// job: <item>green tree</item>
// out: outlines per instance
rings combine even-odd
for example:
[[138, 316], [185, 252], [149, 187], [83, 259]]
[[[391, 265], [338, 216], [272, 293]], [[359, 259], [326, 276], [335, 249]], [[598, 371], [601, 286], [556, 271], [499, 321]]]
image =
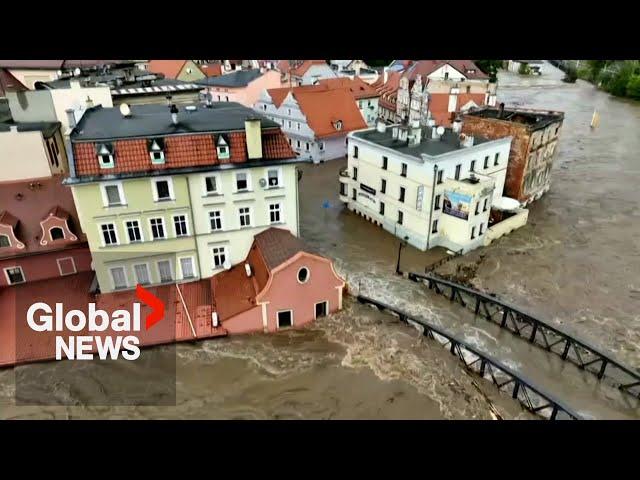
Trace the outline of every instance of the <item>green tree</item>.
[[588, 60], [587, 63], [589, 71], [588, 80], [595, 81], [599, 76], [602, 70], [607, 66], [608, 60]]
[[531, 73], [530, 70], [530, 69], [527, 63], [520, 63], [519, 70], [518, 68], [518, 73], [522, 75], [527, 75]]
[[632, 75], [627, 84], [626, 95], [632, 98], [636, 99], [640, 99], [640, 75], [635, 74]]
[[503, 64], [503, 60], [474, 60], [479, 69], [481, 70], [490, 77], [490, 81], [495, 82], [497, 79], [497, 71], [501, 68]]
[[623, 96], [627, 95], [627, 86], [637, 67], [635, 61], [625, 61], [616, 73], [615, 72], [607, 85], [606, 90], [613, 95], [618, 96]]

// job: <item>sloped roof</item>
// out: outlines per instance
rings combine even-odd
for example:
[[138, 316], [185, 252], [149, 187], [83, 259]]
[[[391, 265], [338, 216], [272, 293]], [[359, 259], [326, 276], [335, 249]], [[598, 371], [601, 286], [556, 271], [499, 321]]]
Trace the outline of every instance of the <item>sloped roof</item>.
[[245, 87], [264, 74], [258, 69], [251, 69], [249, 70], [239, 70], [226, 74], [213, 77], [209, 77], [195, 82], [196, 84], [204, 86], [216, 86], [234, 88], [241, 88]]
[[407, 68], [402, 77], [406, 77], [412, 82], [418, 74], [423, 77], [426, 77], [438, 69], [447, 64], [457, 70], [466, 77], [470, 79], [489, 79], [488, 75], [481, 71], [472, 60], [419, 60], [414, 62], [411, 66]]
[[221, 63], [217, 62], [209, 63], [199, 65], [201, 71], [208, 77], [214, 77], [222, 75], [222, 67]]
[[291, 74], [295, 76], [302, 76], [314, 65], [323, 65], [328, 66], [325, 60], [305, 60], [302, 64], [295, 68], [291, 70]]
[[340, 77], [338, 78], [332, 78], [322, 79], [318, 81], [318, 85], [326, 85], [329, 89], [338, 88], [348, 88], [353, 95], [355, 99], [370, 98], [379, 96], [376, 89], [358, 77], [352, 79], [348, 77]]
[[272, 227], [254, 236], [255, 245], [258, 247], [268, 269], [271, 271], [297, 254], [302, 251], [310, 251], [304, 242], [292, 234], [289, 230]]
[[187, 60], [151, 60], [148, 65], [148, 71], [156, 73], [162, 73], [166, 78], [175, 79], [178, 75], [184, 66]]
[[6, 69], [0, 67], [0, 97], [6, 96], [6, 91], [25, 91], [29, 89], [17, 79]]

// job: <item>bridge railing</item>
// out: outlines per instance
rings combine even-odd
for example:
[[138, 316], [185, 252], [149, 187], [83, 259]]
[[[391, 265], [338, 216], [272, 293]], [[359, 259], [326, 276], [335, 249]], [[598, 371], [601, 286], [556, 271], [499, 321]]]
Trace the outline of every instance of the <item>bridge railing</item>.
[[512, 398], [516, 399], [528, 410], [546, 419], [552, 420], [569, 419], [581, 419], [580, 415], [559, 399], [543, 390], [522, 374], [513, 370], [498, 360], [479, 350], [421, 318], [414, 317], [387, 304], [359, 294], [357, 298], [360, 303], [372, 305], [379, 310], [396, 316], [402, 321], [422, 330], [423, 335], [437, 342], [459, 358], [468, 370], [493, 383], [499, 390], [509, 393]]
[[559, 356], [565, 361], [569, 361], [600, 379], [604, 378], [625, 393], [640, 399], [640, 373], [623, 365], [584, 340], [577, 339], [573, 335], [547, 323], [496, 297], [439, 277], [432, 273], [421, 274], [408, 273], [409, 279], [426, 283], [428, 287], [469, 309], [488, 320], [542, 348]]

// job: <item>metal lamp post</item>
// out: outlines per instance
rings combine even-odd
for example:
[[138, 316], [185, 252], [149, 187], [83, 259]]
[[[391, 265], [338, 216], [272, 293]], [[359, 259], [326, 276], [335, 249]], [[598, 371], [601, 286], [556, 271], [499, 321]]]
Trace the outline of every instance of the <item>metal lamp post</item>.
[[396, 274], [401, 276], [402, 272], [400, 270], [400, 266], [401, 252], [402, 248], [407, 245], [407, 242], [409, 238], [408, 236], [405, 236], [401, 241], [399, 245], [398, 252], [396, 270]]

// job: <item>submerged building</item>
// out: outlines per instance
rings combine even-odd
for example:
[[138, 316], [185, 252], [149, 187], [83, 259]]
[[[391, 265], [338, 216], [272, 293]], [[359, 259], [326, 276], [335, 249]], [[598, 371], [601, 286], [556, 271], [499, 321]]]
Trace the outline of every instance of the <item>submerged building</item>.
[[552, 166], [564, 117], [564, 112], [528, 109], [506, 109], [502, 103], [499, 108], [485, 108], [469, 112], [463, 116], [462, 131], [469, 135], [479, 135], [492, 139], [496, 139], [507, 136], [513, 137], [510, 152], [504, 191], [506, 196], [518, 200], [522, 205], [526, 205], [539, 198], [549, 190]]
[[[494, 139], [461, 134], [459, 121], [452, 128], [436, 127], [433, 121], [426, 127], [420, 127], [417, 120], [413, 124], [387, 126], [381, 121], [376, 128], [350, 133], [348, 140], [348, 167], [340, 175], [340, 198], [350, 210], [356, 212], [419, 249], [424, 250], [437, 246], [463, 253], [489, 243], [493, 238], [526, 223], [527, 214], [525, 210], [513, 210], [518, 203], [502, 197], [512, 137]], [[491, 212], [509, 210], [499, 218], [512, 218], [508, 229], [493, 229], [495, 218]]]

